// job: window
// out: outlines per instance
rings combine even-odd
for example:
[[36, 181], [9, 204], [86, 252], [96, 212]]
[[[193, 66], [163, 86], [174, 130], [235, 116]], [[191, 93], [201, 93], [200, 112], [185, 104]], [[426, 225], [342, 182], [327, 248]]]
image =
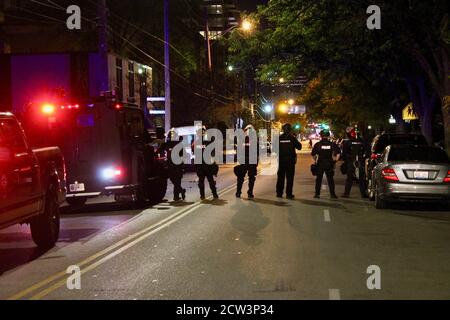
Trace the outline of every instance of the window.
[[423, 147], [400, 148], [392, 148], [389, 154], [389, 161], [416, 161], [420, 162], [443, 163], [450, 163], [449, 159], [445, 151], [437, 148]]
[[412, 135], [405, 134], [407, 135], [384, 135], [380, 136], [374, 147], [374, 153], [381, 154], [387, 146], [392, 145], [427, 145], [426, 139], [421, 135]]
[[18, 153], [26, 152], [27, 148], [22, 131], [15, 121], [11, 120], [0, 120], [0, 146], [9, 148], [12, 151]]
[[121, 134], [123, 139], [129, 139], [133, 140], [142, 138], [144, 136], [145, 128], [143, 119], [142, 115], [140, 111], [136, 110], [137, 111], [124, 111], [124, 121], [123, 128]]
[[122, 59], [118, 58], [116, 60], [116, 77], [117, 81], [118, 99], [121, 101], [123, 101], [123, 72]]
[[128, 67], [129, 88], [129, 98], [134, 98], [135, 96], [135, 75], [134, 66], [134, 62], [129, 62]]

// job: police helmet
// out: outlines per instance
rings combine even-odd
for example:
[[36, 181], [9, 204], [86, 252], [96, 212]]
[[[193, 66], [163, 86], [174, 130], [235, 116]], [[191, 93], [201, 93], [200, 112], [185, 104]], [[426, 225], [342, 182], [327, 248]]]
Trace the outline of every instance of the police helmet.
[[323, 130], [320, 132], [320, 136], [323, 138], [330, 138], [331, 136], [330, 131], [328, 130]]
[[357, 137], [357, 133], [355, 128], [353, 127], [348, 127], [346, 130], [347, 137], [350, 139], [355, 138]]
[[251, 131], [255, 131], [255, 129], [253, 125], [250, 124], [246, 126], [244, 130], [246, 132]]
[[288, 123], [284, 125], [283, 126], [282, 128], [284, 133], [291, 133], [293, 130], [292, 125]]

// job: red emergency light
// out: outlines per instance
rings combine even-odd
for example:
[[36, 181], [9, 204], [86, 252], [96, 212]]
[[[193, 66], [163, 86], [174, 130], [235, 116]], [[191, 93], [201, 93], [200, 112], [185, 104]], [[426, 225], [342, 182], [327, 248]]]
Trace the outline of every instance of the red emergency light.
[[46, 115], [53, 115], [55, 113], [56, 109], [54, 105], [53, 104], [45, 103], [41, 108], [41, 112]]

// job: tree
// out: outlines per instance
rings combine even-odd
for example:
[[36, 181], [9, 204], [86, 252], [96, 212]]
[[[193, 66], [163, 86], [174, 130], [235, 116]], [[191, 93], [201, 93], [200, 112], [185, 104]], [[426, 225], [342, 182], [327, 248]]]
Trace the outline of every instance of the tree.
[[[296, 0], [271, 0], [267, 6], [261, 7], [255, 17], [259, 21], [260, 30], [245, 41], [231, 40], [231, 52], [236, 62], [251, 68], [255, 68], [259, 79], [268, 83], [277, 81], [279, 77], [290, 79], [302, 74], [314, 79], [326, 73], [326, 79], [338, 79], [341, 83], [341, 90], [346, 86], [362, 89], [367, 99], [377, 101], [377, 95], [383, 94], [383, 105], [387, 112], [391, 112], [397, 117], [400, 113], [400, 108], [410, 101], [404, 101], [405, 96], [412, 100], [421, 118], [423, 132], [431, 141], [431, 121], [432, 109], [435, 104], [440, 104], [446, 125], [446, 135], [447, 147], [450, 143], [449, 86], [449, 71], [448, 52], [449, 48], [448, 7], [447, 1], [436, 0], [427, 2], [410, 0], [390, 1], [378, 1], [383, 13], [381, 30], [368, 30], [366, 26], [368, 1]], [[352, 102], [361, 101], [359, 90], [345, 90], [345, 98]]]

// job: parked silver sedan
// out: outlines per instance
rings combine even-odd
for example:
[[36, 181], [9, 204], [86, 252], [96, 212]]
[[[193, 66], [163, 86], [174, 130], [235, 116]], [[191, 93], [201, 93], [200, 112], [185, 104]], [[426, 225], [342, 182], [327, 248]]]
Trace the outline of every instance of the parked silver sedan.
[[379, 158], [379, 162], [372, 172], [373, 186], [369, 188], [369, 197], [376, 202], [376, 208], [381, 209], [386, 208], [389, 203], [401, 201], [438, 201], [445, 202], [448, 206], [450, 199], [450, 161], [446, 152], [440, 148], [425, 146], [392, 145], [386, 148], [384, 152]]

